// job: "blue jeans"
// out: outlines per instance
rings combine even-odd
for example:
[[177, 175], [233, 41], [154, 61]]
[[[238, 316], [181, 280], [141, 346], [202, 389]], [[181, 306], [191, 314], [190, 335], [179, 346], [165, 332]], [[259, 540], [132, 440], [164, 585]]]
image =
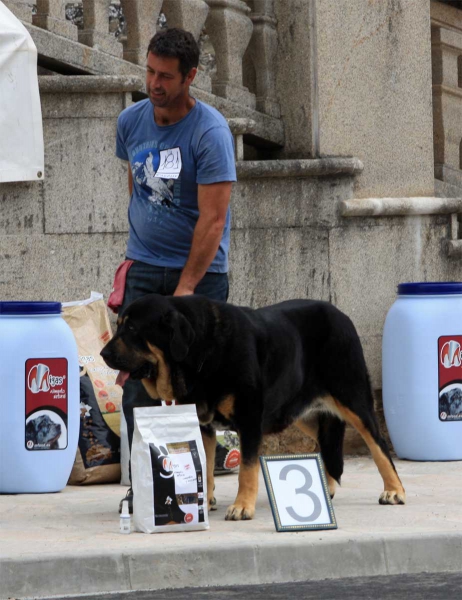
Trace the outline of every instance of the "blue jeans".
[[[173, 295], [181, 275], [181, 270], [153, 266], [137, 261], [130, 268], [127, 275], [123, 303], [119, 311], [119, 316], [130, 303], [147, 294], [156, 293], [163, 295]], [[148, 395], [140, 381], [128, 379], [125, 384], [123, 390], [122, 405], [126, 421], [130, 454], [131, 450], [134, 428], [134, 421], [133, 408], [141, 406], [158, 406], [162, 402], [151, 399]], [[206, 273], [195, 289], [195, 294], [202, 295], [214, 300], [227, 301], [229, 290], [228, 277], [226, 273]]]

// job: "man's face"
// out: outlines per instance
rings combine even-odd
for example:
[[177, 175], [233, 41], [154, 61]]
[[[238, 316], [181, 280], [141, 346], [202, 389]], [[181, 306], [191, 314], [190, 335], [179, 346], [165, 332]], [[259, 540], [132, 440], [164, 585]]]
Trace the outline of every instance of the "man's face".
[[150, 52], [147, 57], [146, 72], [146, 87], [151, 103], [156, 107], [163, 108], [167, 108], [175, 105], [176, 101], [189, 96], [189, 88], [195, 76], [197, 69], [193, 68], [184, 80], [179, 68], [179, 58], [160, 57]]

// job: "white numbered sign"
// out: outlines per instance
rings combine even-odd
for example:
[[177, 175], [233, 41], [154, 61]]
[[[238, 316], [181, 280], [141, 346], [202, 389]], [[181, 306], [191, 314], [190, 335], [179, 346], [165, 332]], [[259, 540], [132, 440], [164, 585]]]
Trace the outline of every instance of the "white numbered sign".
[[301, 455], [291, 455], [260, 457], [265, 482], [277, 531], [317, 530], [322, 529], [336, 529], [337, 525], [329, 493], [327, 481], [320, 454], [305, 454]]

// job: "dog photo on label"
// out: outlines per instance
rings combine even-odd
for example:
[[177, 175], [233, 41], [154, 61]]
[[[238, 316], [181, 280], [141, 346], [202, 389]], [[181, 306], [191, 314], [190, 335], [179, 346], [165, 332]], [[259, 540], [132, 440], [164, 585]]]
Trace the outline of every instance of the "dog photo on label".
[[46, 413], [29, 420], [26, 425], [26, 447], [33, 449], [47, 449], [51, 450], [58, 449], [59, 447], [58, 441], [61, 435], [61, 425], [54, 422]]
[[216, 429], [238, 431], [241, 454], [238, 492], [234, 503], [226, 510], [226, 520], [252, 519], [254, 515], [258, 488], [259, 452], [263, 435], [278, 433], [293, 424], [317, 441], [325, 467], [331, 496], [343, 472], [343, 441], [346, 422], [352, 425], [364, 439], [383, 479], [384, 489], [379, 498], [380, 504], [405, 504], [405, 492], [394, 466], [386, 443], [380, 432], [374, 410], [373, 395], [360, 341], [353, 324], [347, 316], [326, 301], [292, 300], [259, 309], [252, 309], [215, 301], [199, 296], [169, 297], [151, 294], [133, 302], [118, 319], [116, 334], [100, 353], [110, 368], [119, 370], [118, 383], [122, 385], [129, 378], [140, 379], [151, 398], [196, 405], [207, 458], [207, 482], [209, 508], [213, 500]]

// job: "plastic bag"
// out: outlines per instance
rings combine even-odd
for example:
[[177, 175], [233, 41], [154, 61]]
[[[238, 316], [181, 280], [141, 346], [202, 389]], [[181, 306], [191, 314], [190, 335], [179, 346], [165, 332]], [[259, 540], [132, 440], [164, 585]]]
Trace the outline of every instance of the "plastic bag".
[[208, 529], [206, 459], [195, 405], [174, 405], [170, 406], [134, 408], [135, 427], [131, 453], [132, 485], [134, 494], [133, 507], [133, 517], [135, 530], [147, 533]]

